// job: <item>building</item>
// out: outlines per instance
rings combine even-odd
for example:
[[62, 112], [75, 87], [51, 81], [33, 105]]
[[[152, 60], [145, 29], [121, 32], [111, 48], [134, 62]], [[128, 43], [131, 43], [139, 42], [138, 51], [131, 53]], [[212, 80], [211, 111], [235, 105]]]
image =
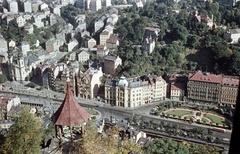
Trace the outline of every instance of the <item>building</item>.
[[235, 108], [237, 102], [237, 98], [239, 83], [239, 79], [228, 78], [224, 77], [222, 81], [221, 94], [221, 96], [220, 105], [225, 106], [229, 106], [233, 108]]
[[80, 76], [78, 80], [78, 96], [82, 97], [80, 98], [85, 98], [92, 99], [97, 97], [98, 91], [100, 87], [101, 81], [101, 79], [103, 75], [102, 68], [100, 67], [97, 69], [92, 68], [90, 67], [86, 72], [82, 73], [80, 73]]
[[41, 65], [40, 71], [41, 70], [43, 86], [54, 91], [56, 91], [56, 79], [60, 74], [60, 73], [64, 71], [67, 67], [65, 63], [61, 63], [57, 64], [53, 64], [49, 65], [45, 64]]
[[36, 0], [37, 1], [32, 1], [32, 12], [36, 13], [40, 10], [39, 9], [41, 2]]
[[8, 44], [4, 37], [1, 35], [0, 36], [0, 51], [3, 52], [7, 52], [8, 50]]
[[39, 7], [40, 11], [41, 11], [49, 7], [48, 6], [46, 3], [42, 3], [42, 5], [41, 3]]
[[76, 16], [75, 19], [75, 27], [76, 25], [75, 31], [82, 32], [86, 30], [86, 16], [84, 14], [80, 14]]
[[71, 52], [74, 48], [78, 46], [78, 41], [76, 39], [72, 39], [67, 45], [67, 48], [68, 52]]
[[90, 10], [94, 12], [95, 12], [101, 9], [102, 7], [101, 0], [91, 0], [90, 3]]
[[119, 46], [119, 42], [118, 37], [117, 35], [111, 34], [109, 38], [109, 39], [106, 40], [106, 44], [107, 48], [111, 49], [115, 49]]
[[102, 3], [103, 1], [102, 5], [105, 7], [110, 7], [112, 4], [111, 0], [103, 0]]
[[29, 34], [33, 34], [34, 30], [34, 26], [32, 24], [28, 23], [27, 22], [24, 26], [24, 28], [28, 33]]
[[23, 27], [26, 23], [25, 18], [23, 16], [19, 15], [15, 17], [15, 21], [18, 27]]
[[13, 14], [4, 14], [6, 15], [2, 15], [2, 19], [1, 23], [7, 25], [9, 25], [10, 22], [15, 20], [15, 15]]
[[30, 50], [30, 46], [28, 42], [24, 41], [22, 43], [21, 41], [21, 45], [20, 48], [23, 54], [23, 56], [26, 56], [27, 54]]
[[9, 12], [14, 13], [18, 13], [18, 5], [17, 1], [13, 0], [8, 2], [8, 5], [9, 9], [8, 7], [9, 11]]
[[106, 46], [102, 45], [98, 45], [97, 47], [96, 54], [98, 57], [105, 57], [107, 54], [108, 56], [109, 50]]
[[76, 0], [75, 2], [75, 6], [78, 8], [83, 9], [85, 10], [86, 2], [86, 0]]
[[68, 79], [68, 84], [70, 85], [72, 92], [75, 96], [77, 95], [76, 92], [76, 73], [74, 69], [64, 68], [64, 70], [60, 72], [59, 71], [59, 75], [55, 80], [55, 91], [62, 93], [64, 93], [65, 92], [66, 82]]
[[56, 39], [53, 38], [49, 40], [45, 43], [46, 51], [50, 53], [53, 52], [58, 52], [59, 50], [60, 45], [60, 41]]
[[116, 14], [111, 14], [108, 18], [106, 22], [107, 24], [110, 23], [113, 25], [115, 25], [118, 21], [118, 15]]
[[12, 95], [13, 94], [1, 94], [0, 101], [0, 121], [8, 120], [7, 119], [7, 115], [11, 108], [14, 106], [20, 105], [20, 98], [17, 97]]
[[24, 13], [32, 13], [32, 3], [28, 1], [24, 1], [23, 4]]
[[135, 4], [137, 8], [143, 8], [143, 4], [141, 0], [135, 0], [134, 3], [135, 1], [134, 5]]
[[145, 104], [151, 103], [151, 101], [164, 100], [166, 97], [167, 83], [160, 77], [158, 77], [154, 75], [147, 75], [149, 76], [145, 76], [138, 79], [126, 79], [123, 75], [119, 80], [115, 80], [107, 79], [105, 85], [105, 91], [104, 89], [105, 95], [105, 103], [110, 104], [114, 106], [129, 107], [134, 107], [141, 106]]
[[10, 62], [11, 63], [13, 64], [13, 73], [11, 73], [15, 76], [13, 76], [14, 80], [19, 81], [25, 81], [25, 80], [28, 75], [27, 70], [26, 72], [26, 67], [24, 61], [23, 53], [19, 52], [18, 55], [17, 60], [13, 62], [12, 61], [11, 59]]
[[220, 101], [221, 92], [222, 76], [223, 75], [218, 75], [212, 74], [205, 72], [198, 71], [198, 72], [192, 74], [191, 72], [188, 77], [187, 90], [188, 96], [188, 100], [197, 103], [204, 103], [211, 104], [217, 106]]
[[142, 43], [142, 47], [143, 53], [151, 54], [155, 47], [155, 44], [158, 38], [158, 34], [160, 30], [156, 28], [151, 27], [147, 27], [146, 26], [145, 31]]
[[240, 29], [231, 29], [226, 33], [224, 33], [224, 39], [233, 44], [239, 43], [240, 33]]
[[172, 83], [170, 86], [170, 99], [179, 101], [183, 101], [184, 100], [185, 92], [185, 85], [180, 83]]
[[58, 23], [58, 21], [56, 15], [51, 13], [52, 14], [49, 14], [47, 18], [48, 20], [49, 25], [52, 26]]
[[51, 7], [50, 8], [51, 13], [55, 14], [56, 15], [61, 16], [61, 14], [60, 7], [57, 5], [55, 5]]
[[45, 19], [45, 14], [43, 13], [40, 13], [33, 15], [32, 19], [33, 23], [33, 25], [34, 25], [38, 28], [44, 27], [44, 24], [43, 19]]
[[206, 14], [201, 14], [199, 15], [197, 10], [194, 10], [193, 12], [193, 16], [194, 15], [197, 22], [201, 23], [205, 23], [208, 27], [210, 29], [212, 29], [215, 24], [214, 22], [213, 15], [210, 17]]
[[87, 48], [92, 48], [96, 46], [96, 44], [97, 44], [95, 39], [93, 38], [89, 39], [86, 43], [87, 43]]
[[81, 63], [83, 63], [89, 60], [90, 58], [90, 54], [88, 53], [89, 52], [84, 50], [82, 51], [77, 55], [78, 57], [78, 61]]
[[109, 74], [113, 76], [117, 75], [116, 74], [116, 68], [120, 65], [122, 65], [122, 60], [121, 58], [117, 56], [118, 57], [114, 56], [106, 56], [104, 59], [104, 72], [105, 74]]
[[100, 45], [105, 45], [107, 40], [108, 38], [109, 40], [110, 34], [109, 32], [105, 30], [105, 32], [104, 30], [101, 34], [100, 32]]
[[95, 21], [94, 26], [94, 31], [95, 33], [99, 30], [104, 27], [104, 22], [101, 18], [100, 20]]

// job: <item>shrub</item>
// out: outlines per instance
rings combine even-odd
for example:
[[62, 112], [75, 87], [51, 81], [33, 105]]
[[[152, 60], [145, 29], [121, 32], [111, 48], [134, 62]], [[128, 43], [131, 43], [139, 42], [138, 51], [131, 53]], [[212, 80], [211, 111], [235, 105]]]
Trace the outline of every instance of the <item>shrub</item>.
[[0, 74], [0, 83], [3, 83], [7, 81], [7, 77], [3, 74]]

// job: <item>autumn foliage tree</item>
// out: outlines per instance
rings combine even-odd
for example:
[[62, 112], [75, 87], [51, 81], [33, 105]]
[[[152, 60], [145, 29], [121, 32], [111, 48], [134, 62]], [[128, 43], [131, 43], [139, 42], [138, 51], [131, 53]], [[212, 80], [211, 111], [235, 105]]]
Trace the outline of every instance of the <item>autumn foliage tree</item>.
[[136, 151], [141, 152], [141, 150], [140, 145], [136, 143], [132, 140], [127, 138], [122, 138], [124, 139], [119, 138], [119, 133], [120, 129], [117, 127], [113, 127], [107, 130], [106, 134], [101, 134], [97, 133], [97, 129], [95, 126], [91, 125], [91, 127], [88, 126], [86, 131], [84, 133], [79, 141], [76, 145], [75, 147], [79, 154], [126, 154], [130, 152], [131, 151]]
[[7, 134], [6, 140], [2, 148], [4, 154], [39, 154], [40, 152], [40, 146], [42, 139], [43, 132], [41, 128], [42, 122], [41, 120], [36, 117], [35, 116], [35, 115], [29, 112], [29, 109], [24, 109], [20, 115], [20, 116], [15, 119], [15, 123], [11, 126], [8, 133]]

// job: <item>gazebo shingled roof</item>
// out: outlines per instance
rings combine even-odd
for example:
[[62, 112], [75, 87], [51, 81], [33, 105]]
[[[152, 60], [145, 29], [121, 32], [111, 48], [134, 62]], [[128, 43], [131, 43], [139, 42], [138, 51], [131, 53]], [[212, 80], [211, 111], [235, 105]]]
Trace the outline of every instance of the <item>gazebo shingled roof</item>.
[[52, 119], [55, 125], [70, 126], [76, 126], [84, 122], [87, 122], [90, 117], [90, 114], [79, 105], [76, 101], [72, 93], [69, 82], [68, 84], [67, 82], [67, 88], [65, 98], [63, 102], [56, 112], [52, 115], [51, 119]]

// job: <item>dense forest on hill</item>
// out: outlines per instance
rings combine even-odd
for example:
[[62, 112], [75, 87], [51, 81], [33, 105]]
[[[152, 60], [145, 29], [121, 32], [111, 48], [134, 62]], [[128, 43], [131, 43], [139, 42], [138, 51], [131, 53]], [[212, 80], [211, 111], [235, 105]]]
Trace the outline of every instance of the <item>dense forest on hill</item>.
[[[215, 73], [222, 73], [230, 75], [240, 75], [240, 48], [239, 44], [232, 45], [228, 42], [232, 40], [223, 40], [223, 34], [233, 28], [237, 28], [240, 23], [240, 5], [236, 5], [233, 9], [232, 6], [206, 2], [201, 3], [186, 1], [177, 3], [162, 0], [157, 2], [147, 4], [142, 8], [131, 7], [123, 11], [116, 26], [116, 31], [122, 40], [118, 52], [119, 56], [123, 59], [123, 65], [118, 68], [119, 74], [124, 74], [125, 76], [140, 75], [147, 73], [153, 72], [160, 75], [164, 72], [173, 73], [188, 73], [186, 72], [200, 69], [204, 71], [209, 71]], [[160, 30], [155, 49], [150, 55], [142, 54], [140, 45], [144, 35], [144, 28], [147, 26], [153, 26], [157, 25]], [[193, 14], [193, 10], [198, 10], [198, 14], [203, 14], [213, 18], [213, 19], [216, 24], [211, 30], [205, 23], [198, 22]]]

